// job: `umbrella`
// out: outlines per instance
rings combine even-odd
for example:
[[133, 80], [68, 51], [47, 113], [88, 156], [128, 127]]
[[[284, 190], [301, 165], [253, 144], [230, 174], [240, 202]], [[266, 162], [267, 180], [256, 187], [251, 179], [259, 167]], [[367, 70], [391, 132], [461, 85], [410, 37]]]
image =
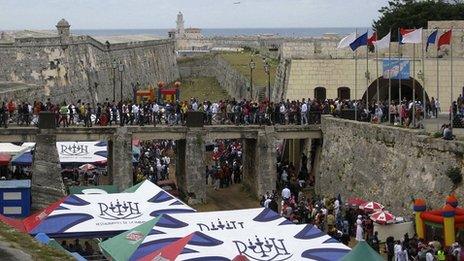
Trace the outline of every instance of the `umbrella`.
[[373, 221], [378, 223], [380, 224], [384, 224], [393, 222], [395, 220], [395, 216], [389, 212], [387, 211], [382, 210], [372, 214], [370, 217]]
[[366, 203], [368, 201], [365, 201], [365, 200], [361, 198], [356, 198], [357, 197], [353, 198], [349, 198], [347, 202], [349, 205], [354, 206], [360, 206]]
[[79, 169], [87, 172], [88, 171], [96, 169], [95, 165], [91, 164], [85, 164], [81, 166], [80, 165]]
[[371, 201], [372, 202], [368, 202], [360, 206], [359, 208], [367, 212], [374, 212], [380, 210], [381, 210], [385, 207], [379, 203]]

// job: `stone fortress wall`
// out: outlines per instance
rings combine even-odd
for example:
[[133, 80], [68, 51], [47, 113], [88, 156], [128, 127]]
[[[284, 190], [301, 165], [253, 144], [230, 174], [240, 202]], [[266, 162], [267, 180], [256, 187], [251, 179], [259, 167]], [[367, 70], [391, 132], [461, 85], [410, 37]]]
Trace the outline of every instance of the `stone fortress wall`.
[[412, 198], [424, 198], [430, 208], [442, 208], [443, 201], [449, 193], [454, 192], [458, 195], [462, 195], [464, 188], [462, 184], [455, 186], [445, 173], [452, 167], [458, 167], [462, 172], [464, 165], [464, 143], [460, 141], [447, 141], [424, 135], [419, 131], [352, 121], [325, 116], [322, 120], [321, 129], [323, 133], [323, 141], [320, 164], [316, 176], [316, 190], [318, 194], [332, 197], [339, 193], [345, 198], [354, 196], [379, 202], [385, 205], [387, 210], [391, 211], [395, 214], [407, 216], [412, 213], [412, 208], [410, 203]]
[[[149, 85], [155, 86], [158, 81], [171, 82], [179, 78], [175, 53], [175, 43], [171, 40], [160, 40], [114, 44], [106, 45], [89, 36], [74, 36], [64, 33], [54, 37], [32, 38], [17, 38], [12, 42], [0, 43], [0, 82], [15, 82], [38, 85], [43, 91], [43, 96], [50, 97], [55, 101], [75, 101], [80, 98], [90, 102], [104, 101], [106, 98], [113, 99], [113, 77], [116, 77], [116, 100], [120, 100], [120, 73], [113, 69], [113, 61], [124, 64], [123, 79], [123, 98], [132, 98], [132, 84], [140, 83], [142, 89]], [[36, 97], [32, 95], [28, 97], [21, 97], [30, 101]]]

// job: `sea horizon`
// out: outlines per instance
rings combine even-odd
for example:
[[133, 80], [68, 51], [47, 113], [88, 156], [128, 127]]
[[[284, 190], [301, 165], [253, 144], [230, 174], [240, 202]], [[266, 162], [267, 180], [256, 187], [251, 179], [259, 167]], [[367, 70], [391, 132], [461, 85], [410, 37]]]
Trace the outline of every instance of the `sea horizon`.
[[[271, 35], [287, 37], [319, 37], [329, 33], [332, 34], [336, 34], [341, 35], [353, 33], [356, 29], [360, 32], [370, 29], [367, 27], [293, 27], [283, 27], [281, 28], [205, 28], [201, 29], [203, 35], [207, 37], [220, 36], [241, 36], [264, 35]], [[166, 37], [171, 28], [159, 29], [148, 29], [143, 29], [71, 29], [72, 33], [81, 35], [100, 36], [110, 36], [133, 35], [142, 35], [146, 34], [158, 36]]]

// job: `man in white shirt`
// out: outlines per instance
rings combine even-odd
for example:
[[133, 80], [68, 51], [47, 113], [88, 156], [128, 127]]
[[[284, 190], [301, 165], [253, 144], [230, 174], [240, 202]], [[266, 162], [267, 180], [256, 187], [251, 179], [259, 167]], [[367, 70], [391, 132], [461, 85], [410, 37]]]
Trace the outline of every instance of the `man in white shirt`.
[[280, 115], [281, 124], [285, 124], [286, 122], [286, 108], [284, 103], [282, 102], [279, 109]]
[[160, 108], [158, 104], [155, 101], [152, 106], [153, 123], [155, 126], [158, 121], [159, 123], [158, 119], [159, 121], [159, 112]]
[[283, 200], [287, 200], [290, 199], [291, 195], [291, 193], [288, 187], [286, 186], [282, 191], [282, 198]]
[[308, 124], [308, 120], [307, 115], [308, 107], [306, 103], [304, 98], [303, 97], [301, 108], [301, 125], [306, 125]]
[[198, 111], [198, 104], [195, 100], [192, 104], [192, 110], [194, 111]]

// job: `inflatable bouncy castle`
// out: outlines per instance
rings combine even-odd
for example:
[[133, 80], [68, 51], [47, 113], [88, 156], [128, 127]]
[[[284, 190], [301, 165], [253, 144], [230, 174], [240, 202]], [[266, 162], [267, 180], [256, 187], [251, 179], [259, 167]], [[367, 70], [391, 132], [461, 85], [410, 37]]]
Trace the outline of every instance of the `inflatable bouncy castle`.
[[464, 209], [459, 207], [457, 199], [454, 195], [449, 195], [446, 199], [446, 203], [444, 207], [436, 210], [426, 211], [426, 202], [422, 199], [415, 199], [414, 204], [416, 232], [418, 237], [426, 240], [430, 240], [432, 235], [427, 235], [433, 231], [441, 231], [441, 235], [444, 239], [444, 246], [451, 246], [456, 240], [456, 235], [459, 230], [464, 230]]

